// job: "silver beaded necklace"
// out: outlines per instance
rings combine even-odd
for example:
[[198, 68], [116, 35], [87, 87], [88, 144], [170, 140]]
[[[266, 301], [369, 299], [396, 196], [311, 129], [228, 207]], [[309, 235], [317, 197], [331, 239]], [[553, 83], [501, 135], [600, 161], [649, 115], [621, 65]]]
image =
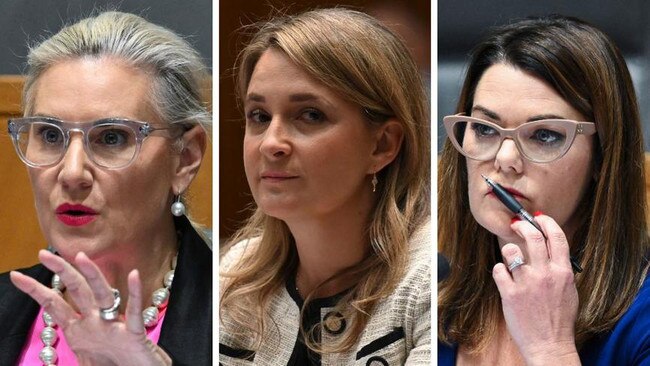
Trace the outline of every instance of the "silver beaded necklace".
[[[150, 328], [155, 327], [159, 321], [159, 314], [161, 309], [165, 308], [169, 300], [170, 290], [174, 277], [178, 254], [176, 254], [172, 260], [171, 269], [164, 275], [163, 284], [164, 286], [154, 291], [152, 295], [152, 305], [143, 310], [142, 314], [145, 327]], [[39, 358], [44, 366], [53, 366], [57, 365], [58, 356], [56, 352], [56, 346], [58, 339], [55, 327], [57, 327], [50, 314], [44, 311], [42, 316], [45, 326], [40, 335], [43, 346], [39, 354]], [[62, 295], [65, 288], [58, 274], [54, 274], [51, 281], [51, 288], [58, 293]]]

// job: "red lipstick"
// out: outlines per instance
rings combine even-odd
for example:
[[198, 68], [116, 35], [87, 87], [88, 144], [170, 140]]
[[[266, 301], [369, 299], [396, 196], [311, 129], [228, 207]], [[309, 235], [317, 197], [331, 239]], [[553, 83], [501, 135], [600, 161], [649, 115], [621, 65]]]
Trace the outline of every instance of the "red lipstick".
[[83, 205], [79, 204], [74, 204], [64, 203], [57, 207], [55, 211], [56, 216], [59, 221], [66, 225], [71, 226], [82, 226], [87, 224], [95, 220], [98, 213], [93, 209]]

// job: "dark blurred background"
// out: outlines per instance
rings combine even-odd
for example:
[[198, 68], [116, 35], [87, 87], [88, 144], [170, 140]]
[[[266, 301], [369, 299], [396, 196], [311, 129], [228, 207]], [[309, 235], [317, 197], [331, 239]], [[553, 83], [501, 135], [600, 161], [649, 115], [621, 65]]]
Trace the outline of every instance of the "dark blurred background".
[[648, 88], [648, 79], [650, 67], [650, 21], [650, 2], [639, 0], [628, 0], [624, 1], [606, 0], [597, 1], [576, 0], [572, 1], [558, 0], [535, 1], [531, 0], [518, 1], [512, 0], [449, 1], [439, 0], [438, 6], [438, 148], [441, 149], [445, 136], [442, 126], [442, 117], [454, 113], [457, 100], [462, 83], [468, 55], [472, 47], [478, 43], [489, 28], [529, 16], [545, 15], [554, 13], [578, 17], [598, 27], [610, 36], [623, 52], [632, 76], [639, 101], [644, 129], [644, 136], [646, 151], [650, 145], [650, 92]]
[[246, 208], [252, 200], [243, 169], [242, 148], [244, 129], [242, 112], [238, 109], [235, 97], [233, 68], [236, 56], [248, 39], [239, 32], [242, 26], [266, 19], [272, 14], [284, 13], [291, 14], [315, 8], [342, 6], [366, 12], [382, 20], [400, 34], [412, 51], [422, 71], [427, 87], [430, 79], [430, 49], [431, 3], [425, 0], [387, 1], [356, 0], [344, 2], [303, 0], [281, 1], [220, 1], [219, 16], [219, 83], [220, 92], [219, 101], [219, 157], [219, 210], [220, 214], [219, 237], [226, 238], [233, 233], [250, 213]]
[[156, 24], [162, 25], [184, 36], [200, 52], [209, 67], [212, 62], [212, 0], [116, 0], [108, 1], [94, 0], [1, 0], [0, 5], [0, 35], [2, 51], [0, 55], [0, 74], [23, 74], [28, 42], [32, 44], [57, 31], [65, 24], [69, 24], [92, 14], [93, 9], [112, 9], [137, 14]]

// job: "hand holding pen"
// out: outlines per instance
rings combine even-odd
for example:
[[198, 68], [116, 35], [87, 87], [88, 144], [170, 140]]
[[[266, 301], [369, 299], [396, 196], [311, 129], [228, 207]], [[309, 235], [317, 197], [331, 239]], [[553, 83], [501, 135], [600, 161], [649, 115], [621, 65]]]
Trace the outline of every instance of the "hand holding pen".
[[[524, 220], [525, 220], [535, 227], [541, 233], [545, 240], [548, 239], [539, 225], [534, 219], [532, 215], [526, 211], [520, 203], [499, 184], [484, 175], [480, 174], [492, 189], [497, 198], [511, 211]], [[570, 255], [570, 261], [574, 272], [581, 273], [582, 269], [574, 257]]]

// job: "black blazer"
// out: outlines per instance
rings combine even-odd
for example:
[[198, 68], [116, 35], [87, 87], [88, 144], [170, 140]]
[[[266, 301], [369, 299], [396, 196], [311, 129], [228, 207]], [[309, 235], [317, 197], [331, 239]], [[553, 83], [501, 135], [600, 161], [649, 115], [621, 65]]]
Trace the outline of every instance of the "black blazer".
[[[176, 228], [182, 233], [181, 244], [171, 294], [158, 345], [166, 351], [173, 360], [173, 365], [212, 365], [212, 251], [194, 229], [185, 217], [175, 219]], [[0, 366], [15, 365], [25, 345], [30, 328], [39, 310], [38, 304], [15, 287], [10, 281], [8, 273], [2, 273], [0, 277]], [[19, 271], [36, 279], [40, 282], [48, 285], [53, 274], [41, 264]]]

